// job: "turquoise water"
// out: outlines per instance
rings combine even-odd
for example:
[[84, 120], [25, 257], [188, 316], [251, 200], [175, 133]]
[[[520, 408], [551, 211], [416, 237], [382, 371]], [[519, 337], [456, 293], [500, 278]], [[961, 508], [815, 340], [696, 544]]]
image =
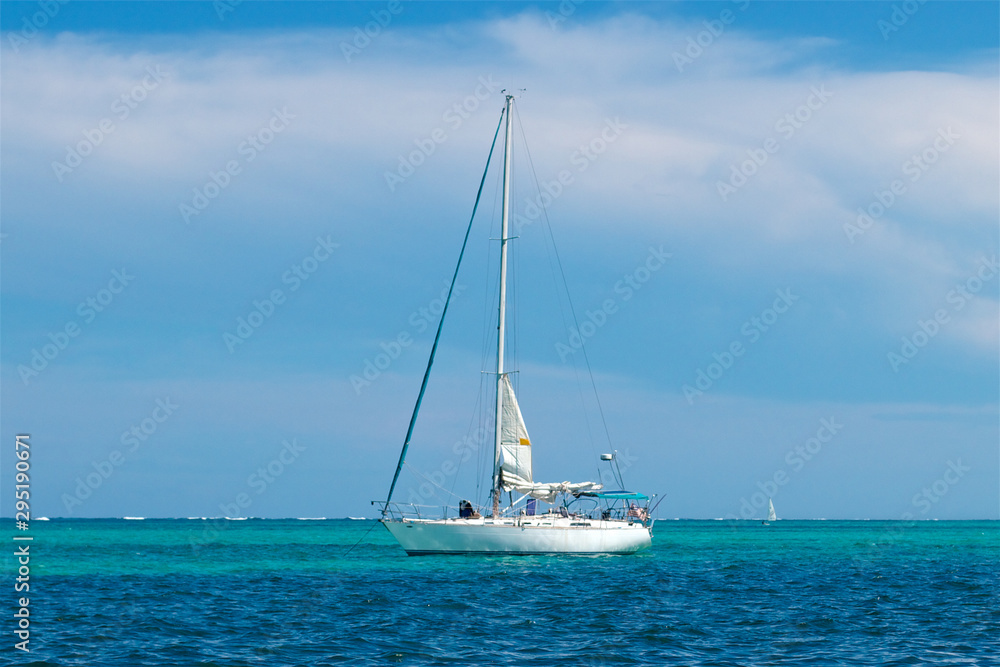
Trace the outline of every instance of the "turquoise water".
[[[13, 622], [4, 630], [3, 664], [68, 665], [468, 665], [909, 665], [1000, 664], [1000, 522], [779, 522], [663, 521], [656, 524], [653, 549], [632, 557], [407, 557], [383, 527], [371, 521], [54, 520], [31, 525], [31, 654], [13, 650]], [[4, 574], [12, 583], [17, 565], [10, 547], [4, 559]]]

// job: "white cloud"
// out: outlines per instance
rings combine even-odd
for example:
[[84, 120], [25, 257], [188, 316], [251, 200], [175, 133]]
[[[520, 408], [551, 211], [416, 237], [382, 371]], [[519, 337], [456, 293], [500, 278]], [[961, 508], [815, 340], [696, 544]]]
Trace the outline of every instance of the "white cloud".
[[984, 356], [992, 356], [995, 364], [1000, 345], [1000, 304], [996, 299], [980, 298], [970, 303], [968, 311], [963, 315], [956, 318], [952, 333], [962, 342], [984, 352]]
[[[446, 27], [390, 29], [348, 64], [337, 46], [349, 31], [161, 38], [143, 47], [109, 38], [63, 35], [49, 41], [40, 37], [3, 61], [5, 179], [20, 188], [6, 192], [9, 232], [16, 236], [39, 198], [71, 206], [50, 165], [112, 110], [111, 104], [141, 81], [147, 67], [162, 67], [170, 76], [147, 97], [66, 180], [70, 186], [86, 183], [87, 196], [104, 200], [121, 193], [173, 208], [237, 153], [240, 143], [264, 126], [274, 109], [288, 109], [296, 119], [218, 208], [211, 229], [241, 231], [264, 222], [220, 215], [228, 206], [259, 211], [350, 210], [358, 201], [408, 207], [426, 195], [442, 208], [465, 208], [471, 195], [455, 183], [474, 182], [502, 101], [495, 89], [458, 128], [444, 118], [449, 108], [476, 92], [480, 78], [527, 87], [520, 111], [540, 179], [551, 178], [613, 118], [628, 128], [585, 172], [575, 172], [573, 186], [553, 209], [602, 242], [612, 221], [619, 239], [641, 241], [664, 235], [697, 251], [708, 274], [724, 271], [750, 276], [776, 268], [797, 277], [869, 282], [887, 319], [925, 311], [929, 294], [945, 289], [972, 256], [995, 244], [998, 170], [997, 81], [971, 64], [957, 72], [872, 72], [822, 68], [816, 59], [835, 44], [814, 38], [767, 41], [743, 31], [737, 19], [682, 73], [671, 56], [704, 27], [626, 15], [551, 29], [543, 14], [530, 12], [515, 17]], [[385, 187], [384, 174], [437, 128], [449, 137], [395, 196]], [[843, 229], [896, 178], [907, 188], [865, 234], [849, 244]], [[780, 147], [738, 191], [722, 202], [716, 186], [770, 138]], [[915, 182], [902, 166], [949, 128], [960, 137]], [[75, 217], [54, 214], [39, 224], [90, 245], [100, 236], [81, 237]], [[798, 128], [781, 119], [797, 112], [820, 87], [832, 93]], [[105, 213], [91, 225], [114, 225]]]

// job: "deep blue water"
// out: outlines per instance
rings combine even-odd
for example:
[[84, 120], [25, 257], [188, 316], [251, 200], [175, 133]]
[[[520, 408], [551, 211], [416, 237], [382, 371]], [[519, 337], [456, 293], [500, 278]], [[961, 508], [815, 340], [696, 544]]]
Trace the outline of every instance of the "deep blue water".
[[[996, 522], [778, 522], [766, 527], [753, 522], [663, 521], [656, 525], [653, 550], [631, 557], [407, 557], [382, 527], [370, 521], [55, 520], [31, 524], [31, 654], [15, 651], [12, 614], [6, 614], [2, 664], [61, 665], [474, 665], [1000, 665], [1000, 524]], [[9, 547], [3, 574], [12, 585], [17, 567]], [[14, 593], [8, 588], [9, 610], [14, 611]]]

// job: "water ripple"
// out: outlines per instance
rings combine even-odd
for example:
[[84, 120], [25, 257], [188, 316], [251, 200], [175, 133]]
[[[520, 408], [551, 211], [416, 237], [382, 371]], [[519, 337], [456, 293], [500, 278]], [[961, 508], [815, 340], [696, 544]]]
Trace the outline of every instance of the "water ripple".
[[870, 522], [776, 522], [770, 530], [712, 522], [673, 522], [657, 530], [653, 551], [637, 557], [407, 558], [381, 529], [345, 558], [339, 557], [371, 526], [364, 522], [240, 522], [224, 529], [212, 543], [190, 549], [190, 538], [201, 522], [118, 522], [99, 525], [52, 520], [40, 532], [40, 546], [48, 534], [60, 548], [48, 551], [32, 584], [32, 665], [74, 666], [245, 665], [622, 665], [937, 665], [1000, 664], [995, 638], [1000, 635], [1000, 531], [995, 524], [939, 523], [888, 530]]

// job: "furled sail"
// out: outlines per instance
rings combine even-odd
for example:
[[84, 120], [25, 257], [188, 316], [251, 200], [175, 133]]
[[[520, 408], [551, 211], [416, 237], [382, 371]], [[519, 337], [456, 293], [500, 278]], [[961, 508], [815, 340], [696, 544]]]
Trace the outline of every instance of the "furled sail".
[[502, 380], [503, 396], [503, 409], [501, 426], [500, 465], [505, 486], [517, 484], [532, 483], [531, 443], [508, 375], [504, 375]]
[[508, 376], [506, 374], [502, 379], [503, 395], [503, 408], [501, 428], [500, 466], [503, 488], [507, 491], [515, 490], [542, 501], [552, 503], [560, 493], [569, 493], [600, 489], [602, 485], [592, 482], [572, 483], [568, 482], [552, 483], [534, 483], [532, 475], [531, 445], [524, 421]]
[[509, 483], [505, 476], [504, 481], [504, 490], [516, 490], [544, 502], [553, 503], [559, 494], [567, 494], [598, 490], [603, 488], [601, 484], [592, 482], [573, 483], [569, 482], [551, 483]]

